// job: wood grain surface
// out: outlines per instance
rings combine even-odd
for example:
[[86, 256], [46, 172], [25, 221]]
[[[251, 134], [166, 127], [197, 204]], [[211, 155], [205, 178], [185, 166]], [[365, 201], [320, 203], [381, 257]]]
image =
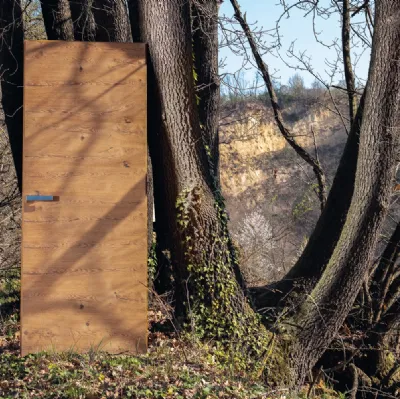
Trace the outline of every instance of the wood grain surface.
[[[26, 41], [24, 54], [24, 123], [22, 273], [21, 302], [21, 355], [44, 350], [85, 352], [92, 349], [116, 353], [136, 353], [147, 349], [147, 215], [146, 176], [147, 168], [146, 115], [147, 101], [145, 48], [143, 44], [121, 43], [98, 43], [47, 41]], [[55, 200], [50, 202], [26, 201], [26, 195], [55, 195]]]

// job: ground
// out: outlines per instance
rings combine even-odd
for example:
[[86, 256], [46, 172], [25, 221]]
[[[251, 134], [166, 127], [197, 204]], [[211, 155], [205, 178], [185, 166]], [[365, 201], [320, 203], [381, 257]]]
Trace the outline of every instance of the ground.
[[[70, 352], [61, 354], [51, 353], [42, 353], [23, 357], [19, 357], [19, 328], [18, 313], [15, 312], [3, 319], [0, 328], [0, 398], [83, 398], [87, 399], [108, 398], [195, 398], [202, 399], [225, 398], [292, 398], [285, 389], [272, 389], [263, 383], [262, 377], [248, 372], [240, 371], [234, 362], [217, 360], [221, 355], [211, 343], [206, 344], [197, 342], [190, 334], [183, 336], [175, 332], [153, 331], [164, 329], [167, 323], [160, 311], [150, 311], [149, 316], [151, 331], [149, 337], [149, 350], [146, 355], [134, 356], [114, 356], [95, 351], [82, 355]], [[340, 397], [322, 385], [313, 386], [314, 398], [336, 398]], [[295, 397], [307, 397], [306, 393]], [[304, 393], [309, 390], [305, 386]]]

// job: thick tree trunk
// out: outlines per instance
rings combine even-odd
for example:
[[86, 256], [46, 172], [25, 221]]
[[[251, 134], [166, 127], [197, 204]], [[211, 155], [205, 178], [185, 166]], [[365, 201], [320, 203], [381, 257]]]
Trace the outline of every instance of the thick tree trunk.
[[23, 99], [23, 26], [20, 0], [3, 0], [0, 10], [0, 76], [1, 82], [2, 104], [5, 115], [5, 121], [8, 132], [18, 182], [18, 186], [21, 192], [22, 186], [22, 149], [23, 127], [22, 113]]
[[109, 42], [130, 42], [131, 40], [130, 24], [129, 23], [127, 6], [125, 0], [93, 0], [93, 5], [92, 9], [96, 25], [96, 41]]
[[96, 26], [93, 14], [93, 0], [69, 0], [73, 23], [74, 33], [74, 39], [77, 41], [95, 41], [96, 37]]
[[291, 321], [291, 333], [295, 336], [291, 360], [296, 380], [301, 382], [332, 340], [343, 323], [351, 308], [371, 265], [377, 240], [388, 208], [399, 150], [400, 96], [400, 25], [399, 21], [400, 11], [400, 0], [381, 0], [376, 2], [375, 30], [373, 39], [372, 56], [366, 93], [364, 117], [362, 122], [359, 154], [356, 177], [354, 195], [342, 233], [326, 269], [317, 285], [301, 306]]
[[257, 318], [249, 306], [235, 274], [237, 265], [228, 248], [226, 217], [221, 200], [214, 195], [214, 180], [210, 171], [206, 152], [203, 144], [194, 88], [189, 3], [185, 0], [171, 0], [167, 2], [160, 2], [156, 0], [140, 0], [140, 7], [143, 37], [149, 45], [149, 64], [154, 72], [161, 105], [162, 132], [149, 132], [160, 135], [157, 138], [161, 156], [163, 180], [158, 178], [159, 170], [154, 167], [156, 198], [163, 198], [166, 219], [165, 226], [169, 234], [178, 295], [177, 305], [185, 303], [184, 312], [189, 316], [193, 326], [204, 335], [222, 340], [232, 341], [232, 337], [239, 337], [242, 348], [254, 348], [254, 334], [264, 331], [259, 324]]
[[196, 90], [198, 98], [198, 105], [200, 122], [203, 133], [204, 142], [209, 151], [212, 170], [218, 183], [219, 181], [219, 153], [218, 126], [219, 118], [220, 86], [218, 71], [218, 10], [219, 6], [217, 0], [192, 0], [192, 15], [193, 19], [192, 24], [194, 63], [196, 76]]
[[65, 40], [70, 41], [74, 40], [73, 26], [70, 7], [68, 1], [69, 0], [41, 0], [41, 4], [43, 19], [48, 40]]

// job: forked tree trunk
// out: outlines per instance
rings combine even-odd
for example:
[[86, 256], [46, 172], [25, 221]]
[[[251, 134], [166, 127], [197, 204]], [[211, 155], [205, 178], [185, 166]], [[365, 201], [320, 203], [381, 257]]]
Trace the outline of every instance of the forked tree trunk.
[[[267, 66], [263, 60], [254, 37], [244, 15], [241, 11], [237, 0], [231, 0], [235, 13], [235, 17], [241, 25], [248, 40], [259, 69], [261, 71], [270, 95], [271, 103], [273, 107], [276, 121], [284, 137], [303, 159], [312, 165], [320, 185], [320, 196], [323, 207], [322, 213], [302, 255], [296, 264], [282, 280], [268, 287], [257, 288], [252, 290], [256, 305], [260, 307], [275, 307], [283, 297], [285, 301], [280, 305], [285, 306], [288, 299], [292, 299], [293, 295], [301, 291], [305, 293], [310, 292], [322, 274], [331, 257], [342, 231], [353, 195], [355, 174], [358, 156], [360, 127], [363, 114], [363, 98], [360, 102], [359, 108], [351, 129], [347, 143], [331, 190], [326, 205], [324, 199], [324, 180], [322, 171], [317, 161], [298, 145], [289, 129], [285, 126]], [[290, 292], [290, 296], [286, 295]]]
[[[360, 101], [355, 119], [351, 127], [347, 141], [330, 191], [324, 208], [309, 239], [305, 248], [297, 262], [285, 276], [282, 280], [265, 289], [264, 287], [253, 290], [253, 296], [258, 307], [275, 306], [284, 298], [282, 306], [284, 306], [288, 298], [292, 298], [294, 292], [305, 294], [310, 292], [320, 278], [330, 259], [341, 234], [353, 196], [360, 137], [360, 130], [364, 113], [365, 93]], [[286, 295], [291, 292], [290, 296]]]
[[200, 122], [203, 133], [204, 142], [209, 151], [212, 170], [217, 182], [219, 181], [219, 153], [218, 126], [219, 118], [220, 86], [218, 72], [218, 11], [219, 5], [216, 0], [192, 0], [192, 22], [193, 46], [195, 73], [197, 77], [196, 82], [196, 91], [198, 98], [198, 105]]
[[22, 113], [23, 95], [23, 26], [21, 8], [21, 4], [19, 0], [4, 0], [0, 7], [0, 72], [2, 103], [8, 133], [20, 192], [22, 189], [22, 148], [23, 126]]
[[70, 7], [68, 1], [69, 0], [41, 0], [41, 4], [43, 19], [48, 40], [65, 40], [70, 41], [74, 40], [73, 26]]
[[388, 208], [399, 151], [400, 95], [400, 0], [378, 0], [376, 4], [375, 28], [373, 40], [372, 56], [366, 93], [363, 119], [361, 129], [360, 146], [355, 185], [354, 195], [342, 233], [326, 269], [318, 283], [291, 321], [291, 332], [295, 338], [293, 346], [291, 361], [296, 381], [301, 382], [335, 336], [349, 312], [369, 270], [380, 231]]
[[93, 14], [93, 0], [69, 0], [71, 12], [73, 23], [74, 33], [74, 37], [76, 41], [95, 41], [96, 37], [96, 26]]
[[[177, 306], [189, 316], [195, 327], [205, 335], [228, 340], [240, 336], [242, 348], [253, 345], [255, 331], [262, 330], [254, 314], [248, 305], [235, 272], [238, 273], [237, 265], [228, 248], [226, 217], [221, 200], [214, 195], [214, 180], [210, 171], [206, 152], [202, 140], [202, 135], [196, 102], [193, 78], [193, 71], [189, 3], [185, 0], [171, 0], [167, 2], [161, 2], [157, 0], [140, 0], [143, 39], [149, 44], [149, 56], [150, 70], [154, 71], [161, 109], [162, 132], [149, 132], [156, 135], [160, 151], [163, 179], [156, 178], [159, 170], [155, 168], [155, 190], [163, 200], [166, 218], [165, 227], [169, 234], [177, 287]], [[182, 303], [187, 303], [183, 310]]]
[[[350, 11], [346, 0], [343, 7], [342, 18], [342, 39], [344, 66], [346, 77], [346, 84], [349, 95], [349, 113], [351, 117], [351, 125], [348, 139], [327, 200], [323, 210], [301, 256], [293, 267], [282, 280], [268, 287], [263, 287], [251, 290], [257, 306], [262, 307], [268, 306], [273, 307], [279, 305], [284, 306], [298, 294], [304, 295], [309, 293], [321, 276], [330, 259], [343, 228], [353, 195], [355, 177], [359, 145], [359, 136], [363, 113], [364, 95], [361, 99], [357, 110], [356, 104], [354, 76], [351, 64], [349, 26]], [[232, 1], [233, 5], [238, 8], [237, 1]], [[244, 19], [242, 25], [247, 23]]]

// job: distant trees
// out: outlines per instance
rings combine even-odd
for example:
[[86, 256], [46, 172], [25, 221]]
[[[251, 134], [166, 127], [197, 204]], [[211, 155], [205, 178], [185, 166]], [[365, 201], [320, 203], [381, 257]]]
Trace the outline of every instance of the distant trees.
[[238, 226], [236, 230], [233, 234], [234, 239], [239, 247], [241, 267], [247, 282], [252, 283], [259, 281], [260, 279], [266, 279], [277, 274], [271, 261], [271, 252], [275, 246], [272, 227], [270, 223], [260, 211], [255, 210], [245, 216]]
[[290, 92], [294, 98], [300, 98], [303, 96], [305, 88], [304, 79], [300, 74], [297, 73], [290, 77], [288, 81], [288, 85]]

